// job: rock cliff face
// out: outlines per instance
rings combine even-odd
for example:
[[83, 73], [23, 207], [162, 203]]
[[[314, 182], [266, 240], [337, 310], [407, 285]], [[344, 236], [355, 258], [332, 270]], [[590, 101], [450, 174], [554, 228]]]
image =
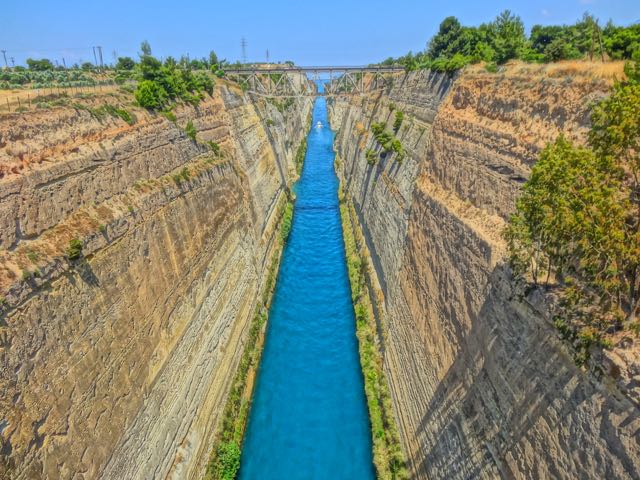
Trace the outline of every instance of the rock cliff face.
[[[1, 292], [0, 315], [0, 478], [200, 478], [207, 460], [213, 436], [238, 361], [269, 261], [279, 243], [274, 233], [278, 222], [277, 207], [295, 173], [294, 152], [304, 135], [311, 102], [297, 102], [284, 115], [263, 100], [250, 100], [232, 86], [220, 82], [214, 93], [197, 107], [178, 107], [175, 121], [136, 109], [137, 120], [132, 126], [115, 116], [99, 115], [98, 105], [123, 101], [117, 94], [0, 118], [0, 286]], [[64, 255], [71, 239], [81, 239], [83, 258], [69, 262]], [[183, 129], [189, 119], [196, 128], [198, 143], [188, 137]]]
[[[336, 99], [330, 108], [332, 127], [339, 130], [336, 138], [337, 162], [348, 200], [353, 202], [365, 234], [384, 304], [382, 346], [396, 414], [413, 477], [426, 479], [511, 478], [640, 478], [640, 412], [637, 402], [608, 377], [599, 378], [576, 367], [567, 348], [552, 325], [545, 299], [538, 291], [526, 296], [515, 284], [504, 262], [504, 247], [500, 233], [540, 149], [561, 132], [579, 142], [584, 140], [589, 120], [589, 103], [605, 95], [610, 83], [588, 70], [566, 71], [513, 65], [497, 75], [473, 68], [453, 78], [427, 71], [398, 76], [383, 92], [370, 92], [366, 98]], [[404, 112], [404, 121], [396, 135], [407, 154], [402, 163], [384, 154], [373, 167], [365, 159], [366, 150], [380, 150], [371, 132], [372, 122], [386, 122], [390, 131], [396, 109]]]

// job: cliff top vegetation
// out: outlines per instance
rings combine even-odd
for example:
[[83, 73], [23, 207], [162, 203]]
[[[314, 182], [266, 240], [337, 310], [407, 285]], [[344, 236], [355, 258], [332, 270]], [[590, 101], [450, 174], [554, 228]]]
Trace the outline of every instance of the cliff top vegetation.
[[399, 58], [389, 58], [381, 63], [385, 65], [398, 64], [405, 66], [406, 70], [429, 69], [452, 72], [472, 63], [487, 62], [487, 69], [494, 69], [510, 60], [517, 59], [533, 63], [543, 63], [575, 59], [626, 60], [640, 56], [640, 24], [636, 23], [629, 26], [617, 26], [609, 21], [604, 27], [600, 26], [598, 19], [587, 13], [573, 25], [534, 25], [527, 37], [523, 20], [506, 9], [492, 21], [478, 26], [463, 26], [457, 18], [452, 16], [443, 20], [436, 35], [429, 41], [425, 50], [416, 54], [411, 52]]

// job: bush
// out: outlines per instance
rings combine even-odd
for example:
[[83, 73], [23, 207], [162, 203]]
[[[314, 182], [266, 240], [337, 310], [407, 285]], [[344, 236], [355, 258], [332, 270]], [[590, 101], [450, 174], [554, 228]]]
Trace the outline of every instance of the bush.
[[370, 149], [366, 151], [365, 157], [367, 161], [368, 164], [372, 166], [375, 165], [378, 159], [378, 154], [373, 150]]
[[79, 239], [75, 238], [69, 241], [69, 245], [66, 252], [66, 255], [69, 260], [74, 260], [79, 258], [82, 256], [82, 252], [83, 244]]
[[394, 133], [396, 133], [397, 134], [401, 126], [403, 121], [404, 115], [402, 111], [398, 110], [395, 114], [395, 118], [393, 126]]
[[498, 69], [497, 65], [493, 62], [490, 62], [485, 65], [485, 70], [490, 73], [497, 73]]
[[129, 71], [134, 69], [136, 65], [136, 62], [130, 57], [125, 57], [127, 56], [123, 57], [118, 57], [117, 64], [116, 62], [115, 69], [118, 70], [122, 70]]
[[220, 154], [220, 145], [213, 141], [208, 141], [207, 143], [211, 150], [216, 156]]
[[210, 472], [214, 479], [218, 480], [235, 480], [240, 467], [241, 452], [239, 447], [235, 441], [221, 442], [216, 453], [217, 460], [215, 464], [212, 465]]
[[189, 120], [185, 128], [185, 132], [188, 137], [193, 141], [195, 142], [197, 133], [192, 121], [190, 120]]
[[157, 109], [163, 106], [167, 99], [167, 93], [163, 88], [156, 83], [150, 80], [142, 80], [138, 85], [135, 95], [136, 100], [140, 106], [150, 109]]
[[291, 231], [292, 226], [293, 214], [293, 203], [289, 201], [286, 205], [282, 220], [281, 239], [284, 244], [287, 240]]

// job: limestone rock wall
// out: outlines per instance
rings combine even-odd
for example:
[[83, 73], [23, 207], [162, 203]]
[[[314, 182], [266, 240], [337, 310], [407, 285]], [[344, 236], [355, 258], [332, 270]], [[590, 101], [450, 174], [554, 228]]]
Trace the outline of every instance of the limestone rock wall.
[[[4, 168], [0, 183], [2, 313], [0, 317], [0, 478], [200, 478], [244, 342], [270, 257], [278, 247], [276, 206], [295, 173], [294, 156], [312, 103], [299, 101], [284, 116], [263, 100], [246, 98], [237, 88], [220, 81], [213, 95], [196, 107], [178, 107], [175, 121], [134, 109], [138, 119], [131, 127], [115, 117], [97, 118], [90, 111], [67, 106], [13, 116], [0, 123], [0, 161]], [[71, 238], [82, 240], [84, 258], [71, 263], [62, 258]], [[189, 119], [195, 125], [198, 143], [189, 139], [182, 130]], [[206, 142], [215, 141], [223, 153], [215, 155]], [[96, 104], [113, 102], [113, 98], [96, 99]]]
[[[559, 339], [551, 321], [545, 299], [537, 291], [527, 297], [516, 287], [504, 262], [504, 246], [500, 235], [521, 185], [527, 177], [540, 149], [560, 132], [580, 142], [588, 129], [588, 104], [605, 95], [611, 82], [581, 71], [574, 75], [514, 65], [498, 75], [471, 68], [453, 78], [423, 71], [400, 76], [384, 92], [371, 92], [367, 99], [336, 100], [331, 109], [332, 127], [338, 129], [336, 144], [339, 171], [349, 197], [358, 211], [384, 298], [383, 352], [395, 409], [412, 476], [427, 479], [510, 478], [640, 478], [639, 407], [607, 377], [599, 379], [575, 366], [567, 346]], [[400, 165], [393, 157], [382, 157], [374, 167], [367, 164], [365, 151], [378, 148], [370, 130], [371, 122], [386, 122], [390, 131], [395, 108], [404, 111], [404, 121], [397, 135], [408, 155]]]

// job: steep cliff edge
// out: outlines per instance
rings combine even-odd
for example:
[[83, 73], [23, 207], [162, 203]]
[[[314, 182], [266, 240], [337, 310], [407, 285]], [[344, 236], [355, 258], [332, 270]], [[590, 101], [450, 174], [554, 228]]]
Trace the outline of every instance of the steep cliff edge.
[[[239, 361], [270, 261], [280, 242], [276, 234], [280, 204], [295, 173], [295, 151], [304, 136], [311, 103], [300, 100], [283, 113], [262, 99], [251, 100], [235, 87], [220, 81], [213, 94], [195, 107], [181, 105], [167, 118], [128, 106], [137, 120], [128, 122], [103, 107], [132, 102], [126, 92], [79, 99], [60, 98], [42, 110], [0, 117], [0, 363], [0, 441], [0, 472], [12, 478], [199, 478], [202, 474], [233, 375]], [[82, 258], [69, 260], [72, 240], [81, 241]], [[184, 132], [189, 120], [196, 129], [196, 142]]]
[[[500, 235], [521, 185], [526, 179], [540, 149], [561, 132], [580, 143], [589, 127], [589, 104], [606, 94], [612, 79], [598, 77], [593, 71], [560, 66], [538, 67], [514, 65], [495, 75], [473, 67], [454, 78], [424, 71], [398, 76], [383, 92], [370, 92], [365, 98], [335, 99], [331, 109], [332, 126], [340, 131], [336, 137], [337, 163], [348, 200], [353, 203], [365, 235], [380, 289], [383, 328], [381, 342], [395, 410], [412, 475], [419, 478], [640, 478], [639, 411], [632, 372], [639, 366], [632, 338], [617, 346], [611, 354], [627, 358], [632, 380], [622, 383], [608, 376], [600, 377], [575, 366], [569, 347], [561, 341], [551, 322], [547, 301], [537, 290], [527, 296], [515, 283], [503, 263], [504, 245]], [[405, 154], [401, 162], [377, 142], [372, 131], [373, 123], [384, 123], [391, 132], [397, 110], [405, 115], [394, 135], [401, 143]]]

